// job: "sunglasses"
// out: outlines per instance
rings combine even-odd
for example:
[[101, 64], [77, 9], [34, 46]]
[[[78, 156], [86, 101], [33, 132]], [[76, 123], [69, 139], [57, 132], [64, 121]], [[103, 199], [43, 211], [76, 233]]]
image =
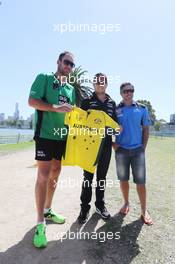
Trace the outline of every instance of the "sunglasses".
[[70, 66], [72, 68], [76, 67], [74, 66], [76, 65], [72, 62], [68, 60], [65, 60], [63, 61], [64, 65]]
[[108, 83], [104, 82], [97, 82], [95, 84], [100, 86], [104, 86]]
[[122, 92], [123, 94], [134, 93], [134, 89], [126, 89], [128, 90], [123, 90]]

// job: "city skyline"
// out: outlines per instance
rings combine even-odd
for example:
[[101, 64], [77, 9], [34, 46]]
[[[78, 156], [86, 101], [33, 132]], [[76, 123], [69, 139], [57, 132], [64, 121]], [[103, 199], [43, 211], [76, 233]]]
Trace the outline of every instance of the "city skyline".
[[0, 113], [0, 122], [10, 120], [10, 121], [14, 121], [22, 120], [24, 121], [31, 120], [32, 117], [33, 119], [34, 111], [29, 116], [25, 117], [24, 118], [21, 114], [20, 116], [19, 104], [17, 101], [14, 106], [14, 112], [9, 115], [5, 114], [7, 113], [1, 112]]
[[[21, 105], [17, 102], [15, 102], [14, 106], [15, 112], [14, 110], [13, 114], [7, 115], [6, 113], [2, 112], [0, 112], [0, 121], [3, 121], [1, 120], [1, 116], [3, 116], [4, 114], [3, 120], [7, 120], [9, 118], [13, 117], [14, 119], [21, 120], [27, 120], [28, 118], [32, 118], [30, 117], [34, 114], [35, 110], [33, 110], [33, 112], [28, 115], [30, 116], [25, 116], [25, 117], [22, 115], [20, 115], [20, 110], [19, 105]], [[165, 120], [167, 123], [172, 122], [172, 119], [174, 123], [175, 119], [175, 111], [174, 113], [170, 113], [169, 118], [168, 120], [165, 119]], [[156, 118], [158, 120], [164, 119], [165, 118], [157, 118], [157, 115]]]
[[[66, 12], [59, 12], [59, 5], [56, 0], [52, 0], [52, 4], [48, 2], [44, 3], [40, 0], [36, 1], [32, 0], [30, 2], [16, 0], [12, 1], [2, 1], [0, 8], [0, 21], [1, 47], [0, 52], [1, 62], [0, 67], [1, 77], [0, 81], [1, 93], [1, 102], [0, 111], [10, 115], [13, 110], [15, 102], [19, 102], [21, 115], [25, 118], [34, 112], [32, 108], [28, 106], [28, 99], [30, 88], [37, 75], [42, 72], [47, 73], [56, 71], [56, 62], [59, 54], [65, 50], [70, 50], [75, 56], [75, 62], [76, 66], [81, 65], [83, 69], [88, 71], [91, 76], [100, 71], [106, 73], [107, 76], [120, 76], [119, 81], [115, 81], [110, 84], [107, 91], [118, 104], [121, 99], [119, 91], [120, 84], [127, 81], [131, 82], [135, 87], [135, 100], [149, 100], [156, 111], [157, 118], [169, 121], [170, 115], [174, 113], [174, 103], [175, 91], [173, 88], [174, 67], [175, 55], [174, 51], [175, 41], [174, 29], [175, 19], [174, 13], [175, 3], [171, 0], [167, 2], [153, 1], [149, 0], [143, 3], [138, 0], [132, 2], [126, 1], [117, 1], [111, 0], [100, 4], [94, 1], [90, 0], [86, 3], [77, 0], [69, 3], [69, 8], [67, 8], [67, 3], [62, 3], [62, 10], [66, 10]], [[82, 32], [79, 26], [85, 24], [87, 27]], [[40, 12], [42, 5], [42, 14]]]

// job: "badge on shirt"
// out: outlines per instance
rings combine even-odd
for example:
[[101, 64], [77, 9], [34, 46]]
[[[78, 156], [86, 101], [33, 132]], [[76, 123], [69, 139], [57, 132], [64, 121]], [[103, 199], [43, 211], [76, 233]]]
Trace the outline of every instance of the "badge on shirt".
[[58, 100], [58, 104], [60, 105], [65, 103], [69, 103], [69, 99], [70, 100], [68, 97], [61, 95], [59, 95]]

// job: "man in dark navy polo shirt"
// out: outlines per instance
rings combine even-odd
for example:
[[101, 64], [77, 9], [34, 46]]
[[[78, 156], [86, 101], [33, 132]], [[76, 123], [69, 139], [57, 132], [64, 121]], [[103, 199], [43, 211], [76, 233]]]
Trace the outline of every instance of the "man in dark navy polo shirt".
[[[106, 135], [103, 140], [102, 148], [97, 167], [96, 175], [97, 179], [96, 184], [96, 202], [95, 200], [96, 212], [104, 219], [110, 219], [110, 214], [105, 206], [105, 198], [104, 198], [106, 182], [106, 177], [111, 157], [112, 143], [112, 137], [106, 133]], [[93, 109], [103, 111], [110, 116], [113, 120], [117, 122], [116, 114], [115, 109], [116, 111], [116, 104], [106, 92], [107, 84], [107, 78], [105, 74], [101, 73], [97, 73], [94, 78], [93, 83], [95, 91], [91, 97], [82, 101], [81, 109], [86, 110]], [[94, 174], [84, 170], [84, 179], [82, 185], [81, 198], [80, 196], [81, 202], [81, 210], [78, 219], [79, 223], [82, 224], [88, 220], [89, 212], [91, 205], [90, 206], [92, 195], [92, 183]]]
[[129, 187], [130, 167], [132, 170], [133, 180], [136, 185], [139, 198], [141, 206], [141, 217], [144, 223], [151, 225], [153, 223], [151, 218], [147, 210], [146, 205], [146, 189], [145, 185], [146, 181], [145, 151], [147, 144], [149, 136], [149, 130], [150, 120], [147, 108], [146, 106], [138, 103], [133, 100], [134, 90], [134, 86], [130, 83], [123, 83], [120, 87], [120, 93], [123, 99], [123, 100], [116, 108], [118, 123], [124, 128], [120, 135], [116, 137], [116, 144], [114, 145], [115, 151], [116, 165], [118, 178], [120, 181], [120, 185], [124, 200], [124, 204], [120, 211], [122, 213], [126, 215], [129, 211]]

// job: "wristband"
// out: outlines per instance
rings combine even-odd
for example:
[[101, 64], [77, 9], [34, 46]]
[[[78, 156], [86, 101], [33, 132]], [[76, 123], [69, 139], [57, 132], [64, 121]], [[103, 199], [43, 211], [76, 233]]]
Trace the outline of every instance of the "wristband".
[[56, 109], [59, 108], [59, 105], [53, 104], [52, 103], [52, 107]]

